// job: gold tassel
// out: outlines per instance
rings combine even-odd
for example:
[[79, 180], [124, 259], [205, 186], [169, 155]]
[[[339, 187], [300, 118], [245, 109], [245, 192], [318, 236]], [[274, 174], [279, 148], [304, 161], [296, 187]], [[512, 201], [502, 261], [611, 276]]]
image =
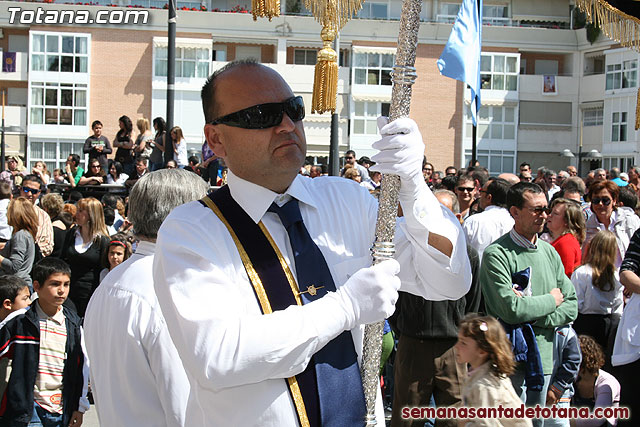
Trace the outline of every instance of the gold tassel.
[[614, 7], [604, 0], [577, 0], [576, 4], [582, 11], [586, 13], [588, 21], [597, 24], [605, 35], [611, 39], [620, 42], [623, 46], [628, 47], [640, 52], [640, 19], [636, 17], [629, 15]]
[[268, 17], [269, 21], [274, 17], [280, 16], [280, 0], [252, 0], [252, 13], [254, 21], [257, 20], [257, 17]]
[[314, 83], [312, 103], [312, 113], [323, 113], [327, 111], [335, 112], [336, 106], [337, 87], [338, 79], [338, 70], [337, 55], [331, 45], [336, 35], [336, 31], [326, 24], [322, 28], [321, 36], [323, 43], [323, 47], [318, 53], [315, 68]]
[[637, 94], [637, 99], [636, 114], [635, 129], [636, 131], [640, 129], [640, 89], [639, 87]]

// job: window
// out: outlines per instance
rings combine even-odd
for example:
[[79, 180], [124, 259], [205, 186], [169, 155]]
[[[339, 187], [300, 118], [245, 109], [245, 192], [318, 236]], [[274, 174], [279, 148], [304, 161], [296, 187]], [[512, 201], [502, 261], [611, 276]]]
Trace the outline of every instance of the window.
[[602, 107], [597, 109], [585, 110], [583, 113], [583, 126], [597, 126], [603, 124], [603, 111]]
[[[176, 77], [193, 78], [207, 78], [209, 75], [210, 49], [206, 48], [188, 48], [176, 47], [175, 73]], [[163, 77], [167, 76], [167, 65], [168, 61], [167, 56], [168, 54], [167, 47], [156, 47], [155, 64], [155, 77]]]
[[317, 50], [311, 49], [294, 49], [294, 59], [293, 63], [297, 65], [315, 65], [317, 56]]
[[483, 5], [482, 13], [483, 15], [483, 24], [498, 25], [504, 26], [509, 25], [509, 19], [508, 6], [504, 5]]
[[[483, 24], [496, 25], [508, 25], [510, 24], [508, 5], [483, 5], [482, 13], [483, 15]], [[442, 3], [440, 6], [440, 12], [436, 17], [437, 22], [450, 23], [454, 22], [458, 14], [460, 7], [460, 3]]]
[[602, 167], [607, 170], [616, 167], [620, 168], [621, 171], [628, 171], [631, 167], [635, 165], [634, 158], [632, 157], [606, 157], [602, 159]]
[[[480, 139], [515, 140], [515, 107], [501, 106], [488, 107], [488, 106], [481, 107], [478, 115], [477, 136]], [[466, 136], [470, 138], [472, 134], [472, 121], [471, 116], [467, 111], [466, 120]]]
[[606, 86], [605, 90], [611, 90], [628, 88], [632, 88], [636, 87], [637, 81], [637, 60], [630, 60], [626, 61], [623, 61], [622, 64], [611, 64], [607, 65], [606, 80]]
[[34, 33], [32, 37], [31, 71], [38, 71], [80, 73], [88, 73], [88, 37], [71, 35], [43, 34]]
[[376, 2], [364, 2], [362, 5], [362, 9], [358, 12], [357, 17], [363, 19], [388, 19], [388, 3]]
[[612, 115], [612, 126], [611, 141], [615, 142], [622, 141], [626, 141], [627, 131], [627, 112], [613, 112]]
[[53, 83], [33, 82], [31, 85], [31, 95], [30, 124], [62, 125], [87, 126], [87, 84], [61, 83]]
[[355, 101], [354, 104], [353, 123], [352, 130], [354, 135], [377, 135], [378, 131], [377, 126], [377, 117], [382, 115], [388, 117], [390, 104], [386, 103]]
[[32, 167], [36, 161], [43, 161], [47, 165], [47, 169], [51, 172], [57, 168], [64, 169], [67, 159], [70, 154], [76, 154], [80, 155], [81, 161], [81, 166], [86, 169], [84, 162], [85, 157], [82, 153], [84, 141], [59, 142], [53, 141], [29, 141], [29, 167]]
[[[491, 149], [489, 150], [477, 149], [477, 159], [481, 166], [487, 168], [490, 174], [495, 175], [502, 173], [514, 173], [515, 165], [515, 150], [499, 150]], [[469, 164], [471, 157], [471, 150], [465, 150], [465, 164]]]
[[354, 84], [377, 85], [391, 86], [391, 73], [394, 61], [394, 54], [366, 53], [354, 53]]
[[518, 56], [498, 55], [500, 54], [488, 55], [483, 54], [481, 57], [481, 89], [517, 91], [518, 87]]

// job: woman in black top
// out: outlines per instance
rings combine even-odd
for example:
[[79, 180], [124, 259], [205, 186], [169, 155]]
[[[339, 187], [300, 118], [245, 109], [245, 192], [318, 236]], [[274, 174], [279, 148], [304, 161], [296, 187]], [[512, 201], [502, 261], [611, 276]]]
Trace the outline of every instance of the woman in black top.
[[150, 168], [151, 171], [162, 169], [164, 165], [163, 155], [165, 150], [166, 128], [166, 124], [165, 120], [161, 117], [156, 117], [153, 121], [153, 126], [156, 131], [154, 142], [152, 145], [152, 151], [149, 159], [151, 163]]
[[131, 120], [128, 116], [124, 115], [119, 118], [119, 123], [120, 129], [116, 135], [114, 141], [114, 147], [117, 147], [115, 158], [115, 160], [119, 162], [123, 165], [124, 171], [128, 176], [132, 176], [135, 170], [135, 166], [133, 152], [134, 143], [131, 136], [132, 136], [133, 126]]
[[102, 266], [102, 261], [109, 242], [108, 233], [105, 223], [102, 203], [93, 197], [80, 199], [77, 204], [76, 222], [77, 226], [71, 228], [67, 234], [63, 248], [63, 258], [69, 265], [71, 269], [71, 278], [69, 298], [76, 306], [78, 314], [83, 318], [88, 303], [91, 296], [99, 284], [99, 277]]

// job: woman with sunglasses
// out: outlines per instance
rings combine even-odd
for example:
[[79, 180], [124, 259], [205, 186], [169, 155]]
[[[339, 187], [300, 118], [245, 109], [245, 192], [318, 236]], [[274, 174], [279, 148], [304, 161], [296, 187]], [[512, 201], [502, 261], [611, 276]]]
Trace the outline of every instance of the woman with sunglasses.
[[586, 237], [582, 247], [582, 254], [584, 259], [590, 242], [597, 233], [602, 230], [609, 230], [615, 234], [617, 242], [617, 247], [616, 268], [619, 268], [624, 257], [632, 236], [637, 229], [640, 228], [640, 218], [636, 215], [632, 209], [623, 207], [619, 208], [616, 207], [618, 201], [619, 189], [617, 185], [611, 181], [597, 181], [592, 184], [589, 190], [591, 206], [591, 210], [594, 214], [586, 221]]
[[105, 172], [103, 171], [100, 163], [98, 159], [96, 158], [90, 160], [89, 167], [87, 171], [80, 179], [78, 183], [80, 185], [100, 185], [106, 182]]
[[462, 175], [458, 180], [455, 190], [458, 200], [460, 207], [460, 217], [462, 223], [469, 215], [469, 210], [472, 203], [474, 202], [476, 193], [475, 182], [472, 178], [468, 176]]
[[69, 265], [71, 269], [71, 280], [69, 298], [76, 306], [78, 314], [83, 317], [90, 297], [99, 284], [99, 279], [102, 268], [102, 261], [106, 253], [109, 241], [107, 228], [105, 224], [102, 204], [96, 199], [91, 197], [80, 199], [77, 204], [76, 226], [70, 229], [63, 244], [62, 257]]
[[179, 168], [183, 168], [188, 165], [187, 150], [186, 141], [184, 138], [182, 130], [179, 126], [176, 126], [171, 129], [170, 134], [171, 138], [173, 142], [174, 150], [174, 158]]

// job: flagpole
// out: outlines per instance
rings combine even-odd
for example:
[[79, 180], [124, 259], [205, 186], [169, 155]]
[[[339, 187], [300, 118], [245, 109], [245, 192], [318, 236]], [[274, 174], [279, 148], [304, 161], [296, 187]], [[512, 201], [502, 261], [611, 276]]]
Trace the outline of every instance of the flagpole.
[[[393, 86], [389, 117], [390, 121], [403, 117], [408, 117], [410, 109], [412, 86], [417, 76], [415, 66], [416, 51], [418, 42], [418, 33], [420, 25], [421, 0], [403, 0], [396, 56], [392, 74]], [[398, 194], [400, 187], [400, 177], [396, 175], [386, 174], [382, 178], [374, 245], [372, 251], [374, 264], [394, 258], [395, 248], [393, 243], [398, 206]], [[375, 416], [375, 404], [378, 391], [380, 387], [379, 374], [382, 345], [382, 336], [384, 321], [365, 326], [363, 349], [362, 378], [367, 413], [366, 418], [366, 426], [373, 426], [377, 424]]]

